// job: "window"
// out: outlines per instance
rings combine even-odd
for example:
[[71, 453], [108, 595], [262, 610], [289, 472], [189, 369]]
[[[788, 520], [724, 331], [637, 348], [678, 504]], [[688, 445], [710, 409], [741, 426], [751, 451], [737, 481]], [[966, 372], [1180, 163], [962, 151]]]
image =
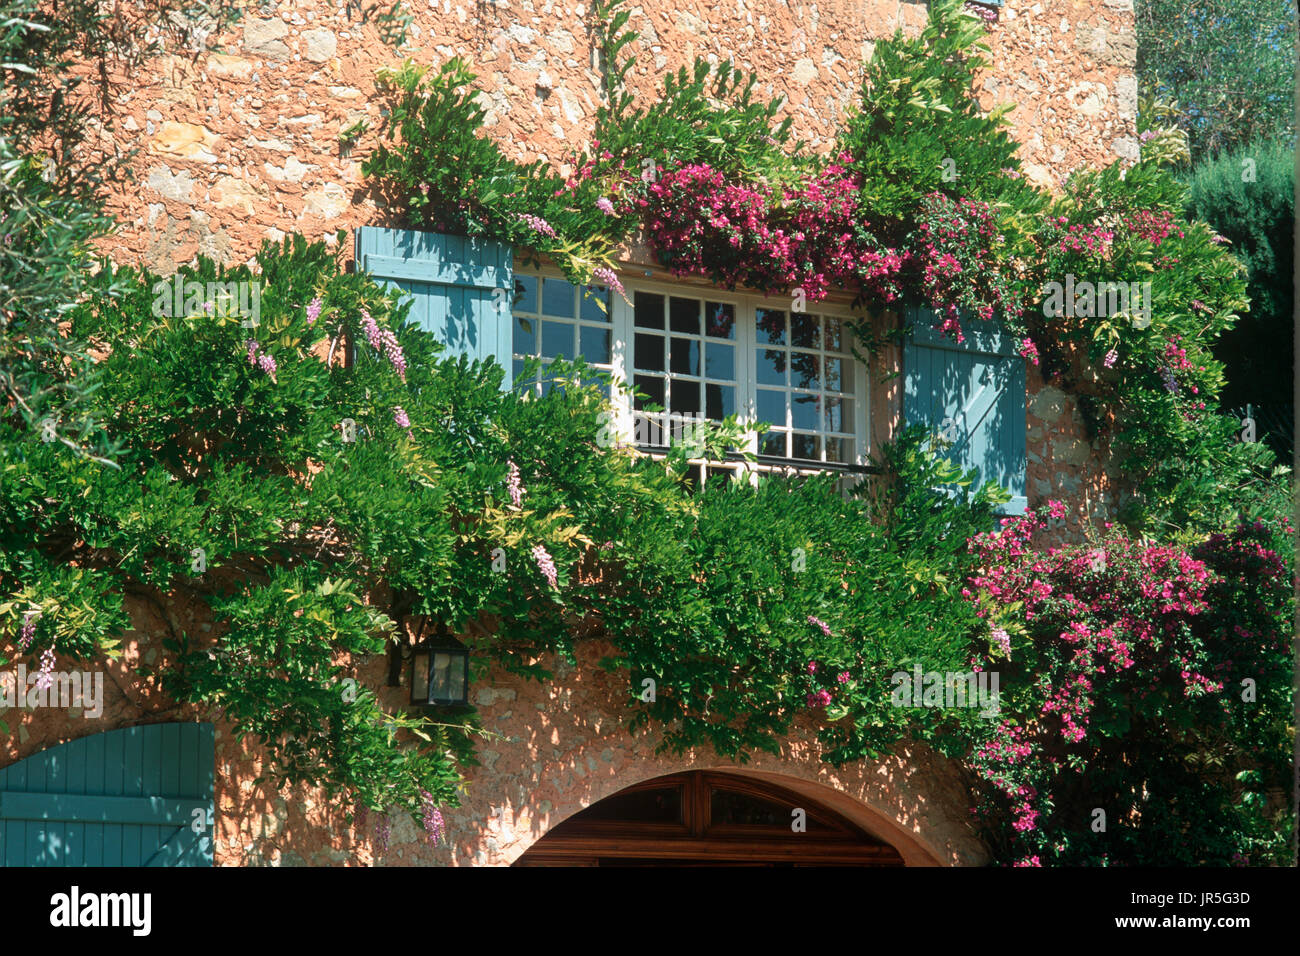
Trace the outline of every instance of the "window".
[[[628, 301], [601, 288], [592, 295], [556, 276], [520, 269], [515, 274], [514, 367], [518, 376], [525, 355], [548, 363], [556, 357], [584, 358], [589, 365], [610, 373], [645, 396], [634, 399], [622, 389], [611, 396], [623, 430], [649, 453], [667, 444], [673, 422], [703, 418], [719, 421], [735, 413], [745, 424], [769, 423], [761, 433], [751, 428], [744, 449], [758, 455], [762, 468], [837, 469], [867, 464], [867, 379], [865, 367], [850, 352], [847, 309], [823, 307], [804, 313], [776, 307], [773, 299], [665, 283], [627, 283]], [[737, 459], [721, 469], [730, 474], [744, 465]], [[601, 310], [594, 296], [603, 297], [609, 311]], [[664, 409], [658, 416], [646, 411], [651, 405]], [[707, 480], [703, 462], [698, 480]], [[538, 390], [549, 388], [544, 375]]]

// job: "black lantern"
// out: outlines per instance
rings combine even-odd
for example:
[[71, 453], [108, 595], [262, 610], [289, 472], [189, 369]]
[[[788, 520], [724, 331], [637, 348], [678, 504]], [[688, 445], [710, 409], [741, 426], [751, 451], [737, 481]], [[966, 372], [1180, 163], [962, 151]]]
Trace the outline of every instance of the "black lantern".
[[468, 674], [469, 652], [465, 646], [448, 634], [446, 625], [439, 623], [436, 635], [413, 648], [411, 674], [411, 705], [416, 706], [445, 706], [464, 705], [468, 703]]

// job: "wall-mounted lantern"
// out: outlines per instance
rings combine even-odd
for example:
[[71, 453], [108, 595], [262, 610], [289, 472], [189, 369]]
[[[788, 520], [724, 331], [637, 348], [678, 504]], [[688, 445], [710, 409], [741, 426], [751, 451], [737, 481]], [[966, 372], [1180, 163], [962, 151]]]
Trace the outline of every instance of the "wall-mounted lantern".
[[390, 661], [389, 686], [397, 686], [400, 682], [401, 662], [410, 658], [410, 704], [415, 707], [456, 706], [468, 704], [468, 675], [469, 651], [462, 643], [449, 634], [445, 624], [439, 623], [436, 634], [410, 648], [404, 653], [397, 649]]

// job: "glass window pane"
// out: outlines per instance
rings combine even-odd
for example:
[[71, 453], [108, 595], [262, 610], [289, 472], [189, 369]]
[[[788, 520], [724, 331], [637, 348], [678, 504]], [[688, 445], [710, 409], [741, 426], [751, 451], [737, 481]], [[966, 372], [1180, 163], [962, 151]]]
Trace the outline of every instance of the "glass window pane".
[[672, 380], [670, 386], [670, 392], [671, 412], [685, 414], [700, 414], [703, 410], [701, 399], [701, 383], [688, 380]]
[[785, 335], [785, 313], [779, 310], [765, 309], [759, 308], [757, 312], [757, 327], [759, 335], [758, 342], [766, 344], [784, 344], [786, 340]]
[[[609, 322], [610, 318], [608, 310], [610, 298], [609, 290], [602, 286], [587, 286], [580, 298], [579, 309], [581, 318], [588, 321]], [[606, 308], [602, 309], [599, 303], [604, 303]]]
[[843, 391], [843, 360], [839, 358], [826, 357], [824, 369], [825, 373], [824, 381], [826, 389], [830, 391]]
[[537, 312], [538, 281], [537, 277], [528, 275], [516, 275], [514, 286], [515, 293], [512, 308], [519, 310], [533, 313]]
[[671, 297], [670, 302], [670, 326], [672, 331], [696, 335], [701, 333], [700, 317], [701, 304], [698, 300], [675, 297]]
[[542, 340], [541, 353], [543, 357], [552, 358], [561, 355], [571, 359], [576, 355], [574, 346], [575, 336], [575, 329], [573, 325], [567, 323], [546, 321], [542, 323]]
[[786, 442], [787, 432], [769, 431], [759, 436], [758, 445], [758, 454], [762, 455], [780, 457], [787, 457], [787, 449]]
[[791, 313], [791, 343], [795, 346], [809, 348], [820, 348], [820, 337], [821, 321], [819, 316], [802, 313]]
[[637, 291], [635, 295], [634, 303], [634, 322], [637, 327], [664, 329], [664, 297], [661, 295]]
[[796, 393], [791, 396], [791, 414], [793, 427], [809, 430], [815, 430], [820, 427], [819, 396]]
[[706, 377], [717, 379], [735, 380], [735, 347], [729, 344], [710, 342], [706, 346]]
[[679, 338], [674, 337], [671, 341], [670, 351], [671, 369], [674, 374], [698, 376], [700, 372], [700, 344], [698, 340]]
[[637, 333], [634, 340], [635, 353], [634, 358], [635, 367], [644, 370], [661, 372], [665, 370], [664, 354], [666, 341], [661, 335]]
[[842, 415], [842, 400], [838, 398], [826, 398], [825, 403], [825, 430], [833, 432], [840, 432], [844, 431]]
[[581, 326], [580, 331], [580, 354], [590, 363], [610, 364], [610, 339], [611, 333], [608, 328], [600, 328], [589, 326]]
[[575, 318], [575, 287], [566, 280], [551, 278], [544, 278], [542, 289], [542, 311], [545, 315], [558, 317]]
[[791, 386], [797, 388], [815, 389], [820, 388], [820, 357], [814, 354], [793, 352], [790, 359], [791, 367]]
[[827, 316], [825, 319], [825, 347], [827, 350], [842, 351], [844, 348], [842, 344], [842, 321]]
[[706, 323], [706, 334], [712, 337], [735, 339], [735, 323], [734, 306], [729, 303], [716, 303], [710, 302], [705, 305]]
[[853, 448], [854, 444], [853, 439], [845, 438], [827, 438], [825, 442], [827, 462], [853, 463], [855, 459]]
[[787, 385], [785, 371], [787, 353], [781, 350], [771, 349], [765, 349], [758, 352], [756, 363], [757, 367], [757, 383], [765, 385], [776, 385], [783, 386]]
[[735, 387], [729, 386], [709, 384], [706, 388], [706, 414], [708, 418], [720, 421], [730, 415], [737, 413]]
[[792, 437], [792, 447], [791, 458], [804, 459], [821, 461], [820, 448], [821, 439], [814, 435], [794, 433]]
[[634, 378], [634, 385], [637, 390], [648, 396], [644, 399], [638, 398], [635, 403], [635, 409], [642, 409], [650, 405], [664, 406], [665, 387], [665, 380], [655, 376], [637, 375]]
[[756, 416], [758, 421], [779, 427], [787, 427], [787, 396], [785, 392], [766, 389], [757, 389]]
[[514, 351], [519, 354], [526, 355], [536, 355], [536, 328], [537, 320], [516, 314], [514, 320], [515, 327], [514, 332]]
[[643, 790], [632, 793], [615, 794], [599, 801], [571, 818], [574, 823], [590, 821], [610, 821], [652, 823], [681, 823], [682, 791], [680, 786], [667, 788]]

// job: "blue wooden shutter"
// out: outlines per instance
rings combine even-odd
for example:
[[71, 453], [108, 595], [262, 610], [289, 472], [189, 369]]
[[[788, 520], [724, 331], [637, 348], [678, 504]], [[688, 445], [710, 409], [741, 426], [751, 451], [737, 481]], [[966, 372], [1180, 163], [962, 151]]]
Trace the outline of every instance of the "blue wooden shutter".
[[947, 455], [964, 468], [977, 467], [979, 481], [994, 481], [1011, 492], [1014, 498], [998, 510], [1005, 514], [1022, 514], [1026, 508], [1026, 443], [1025, 366], [1010, 335], [997, 323], [963, 320], [964, 341], [960, 344], [935, 328], [936, 319], [930, 310], [912, 310], [909, 317], [914, 329], [904, 345], [904, 419], [908, 424], [923, 423], [942, 433], [946, 422], [954, 424], [955, 440]]
[[512, 375], [512, 330], [510, 306], [513, 296], [513, 248], [500, 243], [418, 231], [363, 227], [355, 232], [355, 254], [359, 269], [370, 273], [374, 279], [408, 293], [413, 298], [409, 319], [434, 334], [454, 353], [481, 360], [493, 359], [507, 370], [503, 387], [510, 387]]
[[214, 782], [214, 730], [209, 723], [164, 723], [115, 730], [57, 745], [0, 771], [0, 866], [147, 866], [213, 866]]

